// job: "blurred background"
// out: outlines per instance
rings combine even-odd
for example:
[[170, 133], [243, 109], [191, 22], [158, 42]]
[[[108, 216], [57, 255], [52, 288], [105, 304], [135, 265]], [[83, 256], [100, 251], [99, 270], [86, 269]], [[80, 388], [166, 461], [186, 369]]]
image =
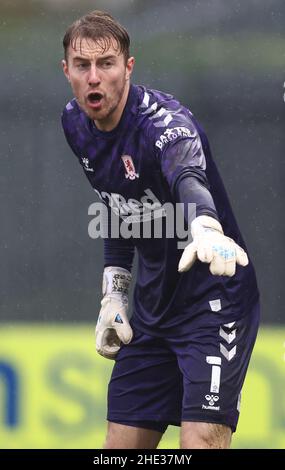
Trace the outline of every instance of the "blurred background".
[[[101, 448], [105, 431], [106, 390], [112, 364], [95, 354], [93, 332], [100, 304], [103, 258], [101, 240], [92, 240], [88, 235], [88, 206], [96, 200], [95, 194], [65, 141], [60, 122], [61, 112], [72, 95], [61, 69], [62, 37], [72, 21], [94, 9], [103, 9], [114, 15], [129, 31], [132, 42], [131, 53], [137, 58], [133, 82], [172, 93], [190, 108], [205, 129], [251, 256], [255, 264], [262, 300], [262, 324], [245, 386], [240, 425], [233, 441], [233, 447], [285, 447], [285, 329], [283, 283], [285, 272], [284, 248], [285, 226], [282, 214], [285, 192], [284, 125], [285, 5], [283, 0], [249, 0], [245, 2], [234, 0], [103, 0], [1, 0], [0, 7], [0, 119], [1, 257], [2, 273], [0, 287], [0, 447], [37, 448]], [[166, 448], [178, 447], [178, 429], [170, 427], [160, 446]]]

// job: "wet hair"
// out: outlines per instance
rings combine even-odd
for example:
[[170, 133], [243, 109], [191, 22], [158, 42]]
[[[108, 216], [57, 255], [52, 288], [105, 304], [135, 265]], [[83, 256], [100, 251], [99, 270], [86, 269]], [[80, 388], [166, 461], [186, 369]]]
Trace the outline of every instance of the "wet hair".
[[97, 43], [102, 49], [103, 54], [112, 45], [116, 48], [118, 52], [124, 54], [125, 64], [130, 55], [129, 51], [130, 43], [129, 35], [125, 28], [121, 25], [109, 14], [103, 11], [95, 10], [80, 18], [70, 25], [65, 34], [63, 39], [63, 43], [65, 60], [67, 61], [68, 57], [68, 49], [70, 45], [74, 49], [78, 38], [81, 52], [81, 44], [83, 39], [89, 39]]

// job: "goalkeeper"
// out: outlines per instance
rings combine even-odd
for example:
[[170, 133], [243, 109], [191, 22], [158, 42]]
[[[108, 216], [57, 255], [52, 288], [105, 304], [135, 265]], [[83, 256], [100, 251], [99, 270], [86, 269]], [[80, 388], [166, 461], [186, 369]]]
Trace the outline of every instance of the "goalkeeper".
[[[108, 429], [105, 448], [156, 448], [169, 424], [181, 426], [181, 448], [228, 448], [238, 421], [242, 388], [257, 332], [259, 320], [259, 295], [253, 266], [245, 251], [245, 245], [232, 211], [224, 186], [211, 154], [207, 137], [192, 113], [170, 94], [129, 83], [135, 62], [129, 51], [130, 40], [127, 31], [107, 13], [94, 11], [77, 20], [68, 29], [63, 39], [64, 51], [63, 70], [72, 87], [74, 98], [64, 109], [62, 123], [66, 138], [92, 186], [110, 211], [119, 213], [124, 223], [145, 223], [148, 213], [145, 207], [162, 208], [165, 203], [184, 206], [187, 226], [193, 238], [184, 249], [180, 249], [178, 235], [169, 237], [165, 231], [151, 238], [105, 238], [105, 264], [103, 276], [103, 298], [96, 328], [96, 347], [99, 354], [115, 361], [108, 392]], [[139, 255], [134, 297], [134, 309], [128, 320], [128, 295], [135, 249]], [[188, 211], [189, 203], [197, 205], [195, 218]]]

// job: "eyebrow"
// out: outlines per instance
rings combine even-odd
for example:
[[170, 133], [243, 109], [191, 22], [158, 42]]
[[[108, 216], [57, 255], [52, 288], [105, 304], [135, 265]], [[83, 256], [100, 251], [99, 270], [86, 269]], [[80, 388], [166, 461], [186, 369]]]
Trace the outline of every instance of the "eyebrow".
[[[72, 60], [77, 61], [88, 61], [92, 59], [88, 58], [79, 56], [76, 56], [72, 58], [74, 59]], [[116, 55], [110, 55], [106, 56], [103, 56], [98, 58], [98, 60], [104, 60], [113, 59], [117, 57]]]

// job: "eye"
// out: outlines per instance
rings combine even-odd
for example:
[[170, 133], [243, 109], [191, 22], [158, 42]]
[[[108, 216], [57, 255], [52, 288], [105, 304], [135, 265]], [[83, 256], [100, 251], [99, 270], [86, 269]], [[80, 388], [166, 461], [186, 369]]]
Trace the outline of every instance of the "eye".
[[77, 68], [81, 69], [85, 69], [89, 66], [88, 65], [87, 63], [79, 63], [77, 66]]

